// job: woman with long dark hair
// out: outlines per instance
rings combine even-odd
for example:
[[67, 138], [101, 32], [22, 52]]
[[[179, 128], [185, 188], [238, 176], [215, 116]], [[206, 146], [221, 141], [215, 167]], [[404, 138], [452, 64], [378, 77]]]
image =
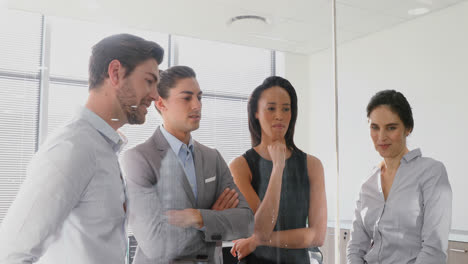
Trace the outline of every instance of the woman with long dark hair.
[[252, 92], [248, 104], [248, 117], [252, 143], [252, 148], [242, 155], [233, 160], [230, 167], [235, 182], [249, 204], [255, 215], [255, 224], [254, 233], [251, 237], [234, 241], [234, 245], [230, 253], [239, 259], [245, 259], [249, 263], [310, 263], [309, 251], [320, 254], [317, 247], [322, 245], [325, 238], [327, 219], [326, 197], [325, 192], [323, 167], [319, 159], [298, 149], [294, 143], [294, 130], [297, 117], [297, 94], [289, 81], [281, 77], [273, 76], [268, 78]]

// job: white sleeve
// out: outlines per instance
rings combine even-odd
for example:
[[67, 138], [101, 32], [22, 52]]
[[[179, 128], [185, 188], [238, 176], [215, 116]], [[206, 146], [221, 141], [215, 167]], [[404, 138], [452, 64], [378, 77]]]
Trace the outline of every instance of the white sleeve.
[[26, 178], [21, 187], [2, 224], [0, 231], [0, 264], [34, 263], [43, 255], [51, 241], [51, 237], [62, 225], [67, 216], [80, 199], [81, 195], [94, 173], [95, 163], [94, 154], [84, 147], [79, 147], [69, 142], [64, 142], [59, 145], [54, 146], [50, 150], [38, 153], [29, 166]]

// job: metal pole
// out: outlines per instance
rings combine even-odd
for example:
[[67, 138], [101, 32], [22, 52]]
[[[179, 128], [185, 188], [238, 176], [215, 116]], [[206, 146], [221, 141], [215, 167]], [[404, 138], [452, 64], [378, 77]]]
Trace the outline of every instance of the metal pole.
[[50, 38], [51, 40], [50, 31], [50, 26], [46, 17], [43, 14], [42, 19], [42, 48], [41, 52], [40, 75], [40, 97], [39, 101], [38, 122], [38, 128], [36, 150], [37, 151], [39, 147], [45, 140], [47, 136], [48, 128], [48, 114], [49, 94], [50, 60]]
[[334, 252], [335, 258], [335, 264], [340, 264], [340, 241], [341, 243], [340, 234], [340, 194], [340, 190], [339, 185], [340, 181], [339, 164], [339, 136], [338, 113], [338, 81], [337, 74], [338, 76], [337, 67], [337, 51], [336, 28], [337, 30], [336, 21], [336, 0], [332, 0], [332, 45], [333, 67], [333, 81], [335, 100], [335, 134], [336, 168], [336, 212], [335, 221], [335, 248]]

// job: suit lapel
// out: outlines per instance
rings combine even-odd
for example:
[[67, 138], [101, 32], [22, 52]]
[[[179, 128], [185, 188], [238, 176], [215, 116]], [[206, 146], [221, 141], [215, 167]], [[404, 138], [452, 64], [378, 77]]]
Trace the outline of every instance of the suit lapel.
[[202, 204], [203, 198], [204, 200], [205, 186], [203, 168], [203, 157], [198, 145], [198, 142], [194, 141], [194, 164], [196, 173], [197, 187], [197, 194], [198, 200], [197, 205]]
[[[158, 127], [153, 136], [159, 151], [160, 158], [162, 161], [164, 155], [172, 155], [175, 160], [177, 160], [176, 164], [179, 166], [179, 170], [173, 170], [176, 171], [181, 171], [180, 175], [170, 175], [168, 176], [173, 177], [179, 180], [184, 190], [193, 206], [194, 207], [196, 206], [196, 202], [194, 194], [191, 188], [184, 169], [180, 163], [178, 155], [174, 153], [174, 152]], [[180, 191], [178, 190], [174, 190], [175, 192]], [[197, 183], [198, 185], [198, 178]], [[198, 176], [198, 171], [197, 174]]]

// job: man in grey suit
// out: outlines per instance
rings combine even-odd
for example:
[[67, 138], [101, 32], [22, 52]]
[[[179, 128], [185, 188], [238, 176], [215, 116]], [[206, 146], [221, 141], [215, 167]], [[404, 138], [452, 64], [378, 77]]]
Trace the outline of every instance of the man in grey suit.
[[215, 248], [219, 250], [220, 241], [231, 240], [250, 236], [253, 231], [254, 216], [246, 201], [234, 183], [227, 165], [218, 151], [200, 144], [192, 139], [191, 132], [198, 129], [201, 117], [201, 91], [194, 71], [186, 66], [175, 66], [160, 73], [160, 81], [158, 85], [159, 98], [154, 102], [163, 119], [163, 123], [147, 141], [126, 152], [122, 159], [122, 165], [126, 176], [128, 192], [129, 224], [139, 245], [134, 260], [134, 264], [151, 263], [196, 263], [201, 262], [222, 263], [221, 254], [215, 254]]

